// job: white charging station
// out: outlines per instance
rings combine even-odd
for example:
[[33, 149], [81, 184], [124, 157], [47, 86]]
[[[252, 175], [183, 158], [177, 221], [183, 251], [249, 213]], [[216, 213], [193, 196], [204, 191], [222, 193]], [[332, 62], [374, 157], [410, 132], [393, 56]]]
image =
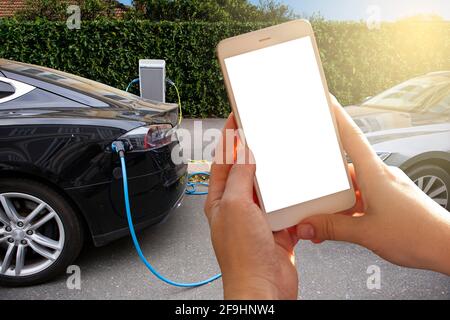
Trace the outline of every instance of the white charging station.
[[139, 62], [139, 69], [140, 91], [141, 97], [147, 99], [159, 102], [165, 102], [166, 90], [166, 64], [165, 60], [145, 59], [140, 59]]

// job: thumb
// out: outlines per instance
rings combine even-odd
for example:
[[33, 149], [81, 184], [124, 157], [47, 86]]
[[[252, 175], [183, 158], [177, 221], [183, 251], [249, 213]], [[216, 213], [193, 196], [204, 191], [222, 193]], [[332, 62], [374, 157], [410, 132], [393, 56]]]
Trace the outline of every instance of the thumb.
[[225, 191], [223, 197], [226, 198], [230, 196], [235, 196], [237, 195], [246, 198], [253, 199], [254, 184], [254, 180], [256, 169], [255, 161], [253, 154], [251, 150], [239, 143], [237, 147], [236, 154], [236, 163], [232, 167], [229, 173], [228, 179], [227, 179]]
[[332, 96], [335, 117], [337, 121], [341, 139], [345, 150], [348, 154], [353, 162], [355, 168], [359, 175], [365, 174], [374, 170], [381, 161], [380, 160], [371, 146], [365, 135], [335, 98]]
[[360, 238], [360, 234], [362, 234], [361, 222], [361, 218], [358, 218], [346, 215], [338, 214], [330, 214], [326, 215], [321, 215], [308, 218], [297, 226], [297, 235], [300, 240], [308, 240], [323, 241], [327, 240], [336, 241], [343, 241], [355, 243], [359, 243]]

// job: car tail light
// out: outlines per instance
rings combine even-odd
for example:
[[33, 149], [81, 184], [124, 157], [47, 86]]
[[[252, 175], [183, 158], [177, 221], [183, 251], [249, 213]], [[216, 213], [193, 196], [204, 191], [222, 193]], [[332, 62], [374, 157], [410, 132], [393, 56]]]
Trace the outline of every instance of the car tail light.
[[133, 150], [142, 151], [146, 150], [157, 149], [169, 145], [173, 140], [174, 130], [171, 124], [157, 124], [153, 125], [137, 128], [127, 133], [120, 138], [127, 140], [131, 145]]
[[144, 149], [153, 149], [162, 147], [171, 143], [172, 141], [172, 137], [170, 133], [172, 129], [172, 126], [168, 124], [163, 124], [159, 125], [154, 125], [150, 126], [148, 131], [144, 139]]

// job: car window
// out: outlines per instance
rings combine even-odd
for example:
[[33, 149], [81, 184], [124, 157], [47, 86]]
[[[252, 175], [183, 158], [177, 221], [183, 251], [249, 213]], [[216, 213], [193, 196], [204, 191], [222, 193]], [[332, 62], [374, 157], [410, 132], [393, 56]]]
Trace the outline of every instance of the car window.
[[5, 75], [14, 80], [22, 82], [41, 89], [58, 95], [91, 107], [101, 108], [102, 107], [106, 107], [110, 106], [106, 103], [90, 96], [77, 91], [47, 82], [25, 76], [8, 71], [4, 71]]
[[407, 81], [387, 90], [363, 103], [361, 106], [382, 108], [391, 110], [408, 112], [421, 111], [435, 94], [438, 91], [442, 90], [443, 86], [447, 86], [450, 81], [448, 77], [440, 76], [424, 76], [426, 77], [415, 78]]
[[7, 97], [15, 93], [15, 89], [14, 88], [11, 84], [0, 81], [0, 99]]
[[3, 77], [0, 77], [0, 106], [9, 101], [12, 101], [34, 90], [36, 87], [29, 85], [22, 82], [7, 78]]
[[47, 91], [43, 90], [39, 88], [35, 88], [34, 90], [13, 100], [6, 102], [0, 104], [0, 109], [29, 109], [38, 108], [42, 109], [49, 108], [86, 108], [87, 106], [65, 98]]
[[434, 106], [429, 109], [430, 112], [435, 113], [446, 113], [450, 112], [450, 91], [445, 97]]

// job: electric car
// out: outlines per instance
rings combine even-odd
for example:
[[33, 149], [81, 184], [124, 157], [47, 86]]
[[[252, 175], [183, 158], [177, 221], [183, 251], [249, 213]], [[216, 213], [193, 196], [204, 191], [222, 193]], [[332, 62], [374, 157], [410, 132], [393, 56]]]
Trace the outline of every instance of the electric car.
[[128, 234], [123, 197], [122, 174], [119, 156], [111, 150], [111, 143], [117, 140], [125, 141], [131, 149], [126, 155], [132, 211], [137, 229], [161, 222], [180, 203], [185, 191], [187, 165], [174, 163], [171, 156], [172, 152], [182, 152], [174, 130], [178, 121], [178, 105], [153, 102], [111, 87], [73, 75], [42, 67], [0, 59], [0, 285], [24, 286], [44, 282], [65, 271], [78, 255], [85, 239], [91, 238], [96, 246], [101, 246]]
[[445, 208], [450, 209], [449, 197], [450, 187], [450, 71], [432, 73], [409, 80], [368, 99], [359, 106], [352, 106], [345, 108], [366, 135], [380, 157], [389, 165], [399, 167], [428, 195], [439, 204]]

